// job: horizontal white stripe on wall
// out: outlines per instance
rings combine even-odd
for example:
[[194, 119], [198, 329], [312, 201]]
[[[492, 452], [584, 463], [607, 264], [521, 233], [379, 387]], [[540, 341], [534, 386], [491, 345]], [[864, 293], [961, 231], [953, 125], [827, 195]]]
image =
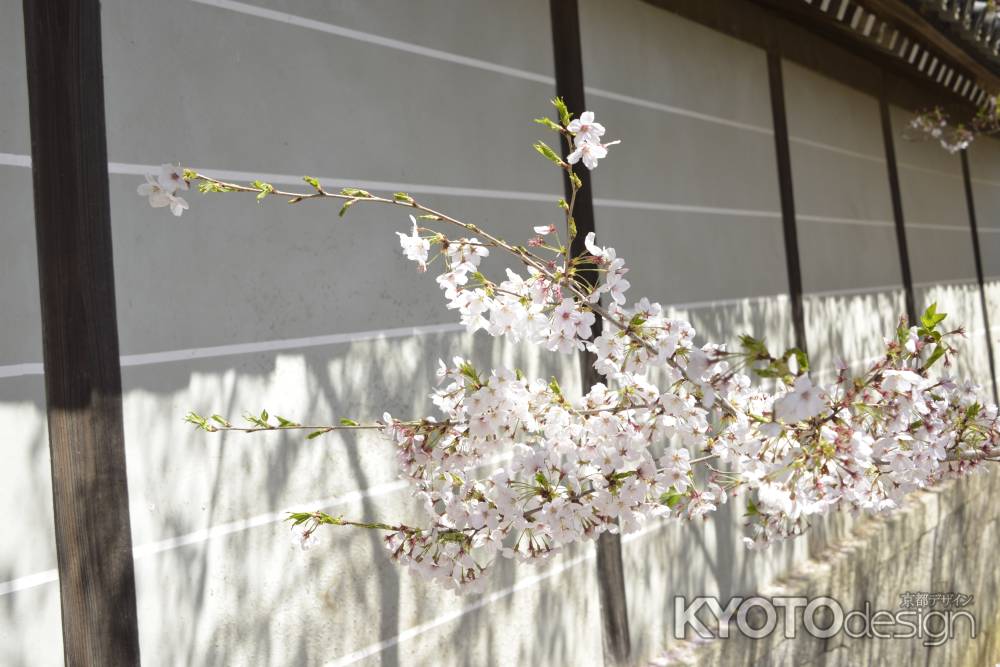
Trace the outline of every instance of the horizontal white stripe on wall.
[[[464, 324], [456, 323], [437, 324], [389, 329], [245, 343], [130, 355], [123, 355], [120, 359], [120, 366], [125, 367], [141, 366], [243, 355], [264, 353], [396, 338], [420, 336], [439, 333], [457, 333], [465, 330]], [[784, 293], [764, 296], [669, 304], [668, 308], [676, 310], [697, 310], [773, 301], [783, 302], [788, 298]], [[0, 366], [0, 378], [36, 375], [44, 375], [43, 363], [30, 362]]]
[[[400, 480], [371, 487], [367, 489], [355, 491], [342, 496], [305, 503], [281, 511], [264, 513], [245, 519], [213, 526], [182, 535], [134, 547], [133, 554], [135, 560], [188, 545], [203, 543], [213, 539], [257, 527], [281, 522], [287, 518], [287, 512], [323, 510], [357, 501], [386, 495], [407, 488], [407, 482]], [[39, 586], [58, 581], [58, 569], [50, 569], [0, 583], [0, 597]]]
[[[555, 86], [554, 77], [536, 72], [507, 66], [482, 59], [471, 57], [333, 24], [234, 0], [190, 0], [196, 3], [297, 27], [318, 31], [412, 54], [470, 67], [523, 80]], [[593, 98], [605, 99], [725, 126], [773, 136], [772, 128], [704, 113], [656, 101], [585, 85], [585, 93]], [[863, 153], [800, 137], [789, 136], [791, 142], [857, 158], [884, 164], [884, 156]], [[961, 178], [960, 174], [927, 168], [899, 161], [898, 167], [916, 171], [950, 177]]]
[[[551, 203], [560, 195], [535, 192], [486, 189], [323, 177], [318, 180], [330, 190], [346, 187], [361, 187], [377, 191], [404, 191], [408, 193]], [[777, 211], [627, 200], [596, 197], [594, 203], [596, 207], [688, 213], [768, 220], [781, 220], [781, 212]], [[299, 186], [303, 184], [302, 177], [297, 175], [252, 172], [205, 167], [190, 167], [223, 180], [246, 182], [259, 179], [273, 184]], [[894, 227], [893, 221], [860, 219], [797, 213], [796, 220], [820, 223], [883, 227]], [[158, 171], [160, 166], [134, 163], [109, 162], [109, 173], [116, 175], [131, 175], [140, 176]], [[0, 152], [0, 165], [31, 168], [30, 156]], [[967, 230], [966, 225], [951, 225], [917, 222], [906, 222], [907, 228], [949, 231]], [[978, 231], [986, 233], [1000, 233], [1000, 228], [983, 227]]]
[[[439, 333], [456, 333], [464, 330], [464, 326], [458, 323], [444, 323], [429, 325], [275, 340], [176, 350], [122, 356], [120, 362], [122, 367], [134, 367], [241, 355], [258, 354], [286, 350], [294, 350], [359, 342], [429, 335]], [[667, 308], [676, 311], [693, 311], [752, 304], [770, 301], [785, 302], [788, 298], [787, 294], [782, 293], [762, 296], [665, 304]], [[807, 292], [802, 296], [809, 298], [844, 296], [903, 290], [902, 284]], [[44, 374], [43, 364], [38, 362], [29, 362], [0, 366], [0, 378], [31, 376], [40, 376]], [[973, 278], [958, 280], [914, 283], [914, 288], [928, 288], [940, 285], [971, 284], [977, 281]], [[997, 280], [1000, 276], [986, 276], [984, 280]]]
[[[413, 627], [393, 637], [368, 646], [327, 663], [324, 667], [347, 667], [435, 628], [446, 624], [507, 597], [521, 590], [533, 587], [548, 579], [559, 575], [581, 564], [596, 559], [596, 550], [584, 545], [585, 553], [556, 565], [545, 568], [543, 572], [520, 579], [516, 584], [486, 596], [457, 610], [442, 615], [430, 621]], [[621, 543], [627, 544], [673, 523], [665, 520], [655, 520], [638, 531], [622, 536]]]
[[800, 137], [789, 135], [789, 142], [798, 144], [838, 154], [881, 164], [885, 164], [885, 158], [879, 155], [868, 154], [848, 149], [841, 148], [833, 145]]
[[[120, 360], [121, 367], [143, 366], [175, 362], [217, 358], [238, 355], [255, 354], [287, 350], [295, 350], [357, 342], [421, 336], [439, 333], [450, 333], [464, 331], [465, 327], [459, 323], [446, 323], [420, 326], [286, 339], [157, 352], [122, 356]], [[0, 366], [0, 378], [44, 374], [43, 366], [40, 362]]]
[[[362, 187], [370, 190], [391, 192], [404, 191], [409, 193], [550, 203], [555, 202], [562, 194], [444, 186], [354, 179], [322, 177], [318, 179], [327, 189], [336, 190], [345, 187]], [[681, 212], [749, 218], [781, 219], [780, 212], [763, 210], [743, 209], [658, 202], [650, 202], [604, 198], [594, 198], [595, 206], [613, 208]], [[304, 186], [302, 177], [295, 175], [253, 172], [195, 166], [191, 168], [222, 180], [248, 182], [258, 179], [277, 185]], [[138, 176], [159, 171], [159, 166], [131, 163], [109, 162], [109, 173], [116, 175], [133, 175]], [[30, 156], [0, 152], [0, 165], [30, 168], [31, 164]]]
[[[412, 54], [474, 68], [519, 79], [545, 84], [554, 88], [555, 84], [554, 77], [548, 75], [503, 65], [482, 59], [470, 57], [329, 23], [233, 0], [190, 0], [196, 3], [297, 27], [318, 31]], [[771, 135], [774, 131], [770, 128], [699, 112], [655, 101], [588, 86], [585, 90], [586, 94], [592, 97], [607, 99], [725, 126]]]

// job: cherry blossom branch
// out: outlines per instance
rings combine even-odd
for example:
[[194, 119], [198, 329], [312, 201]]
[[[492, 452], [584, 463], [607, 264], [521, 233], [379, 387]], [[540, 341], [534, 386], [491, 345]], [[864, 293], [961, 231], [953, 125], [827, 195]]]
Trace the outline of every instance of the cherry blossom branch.
[[[912, 326], [903, 318], [883, 354], [855, 378], [842, 366], [832, 386], [813, 385], [806, 355], [799, 349], [773, 355], [762, 341], [743, 335], [737, 349], [694, 344], [695, 328], [645, 299], [627, 306], [626, 262], [588, 233], [585, 254], [574, 258], [569, 248], [577, 235], [573, 215], [581, 182], [571, 165], [594, 169], [613, 143], [601, 143], [604, 129], [588, 111], [575, 120], [557, 99], [558, 121], [537, 121], [567, 140], [573, 152], [563, 158], [541, 141], [534, 148], [571, 178], [569, 202], [560, 200], [569, 240], [545, 241], [556, 225], [538, 227], [526, 248], [418, 202], [405, 192], [382, 197], [354, 187], [330, 193], [314, 178], [304, 177], [312, 192], [287, 191], [259, 181], [244, 186], [169, 165], [138, 188], [154, 207], [168, 206], [176, 216], [188, 208], [177, 194], [196, 181], [202, 191], [254, 193], [259, 201], [276, 195], [292, 203], [316, 199], [340, 200], [342, 215], [359, 202], [403, 207], [425, 219], [460, 228], [471, 237], [453, 239], [412, 221], [411, 234], [397, 233], [403, 254], [422, 271], [441, 257], [437, 279], [450, 308], [458, 310], [467, 329], [527, 342], [554, 352], [592, 351], [596, 370], [606, 378], [575, 399], [564, 395], [557, 382], [526, 378], [520, 371], [503, 368], [480, 371], [464, 358], [439, 363], [439, 386], [430, 397], [444, 418], [397, 419], [388, 414], [370, 425], [344, 419], [337, 425], [306, 426], [265, 413], [245, 416], [250, 425], [238, 428], [221, 416], [189, 415], [188, 421], [206, 431], [308, 430], [310, 439], [341, 428], [374, 430], [393, 444], [401, 473], [427, 516], [427, 525], [353, 521], [316, 512], [291, 514], [296, 541], [308, 547], [320, 525], [339, 525], [383, 531], [390, 556], [421, 575], [458, 590], [475, 590], [497, 556], [530, 561], [606, 531], [632, 532], [656, 517], [699, 519], [736, 496], [745, 498], [751, 548], [803, 533], [811, 518], [837, 507], [877, 512], [898, 507], [905, 494], [969, 472], [1000, 457], [1000, 411], [978, 400], [975, 386], [959, 383], [948, 375], [957, 351], [949, 342], [963, 330], [944, 330], [934, 304]], [[479, 271], [480, 261], [496, 248], [517, 258], [526, 276], [508, 268], [506, 280], [489, 279]], [[503, 452], [504, 464], [485, 476], [480, 470]], [[752, 384], [749, 374], [774, 381], [773, 391]], [[594, 339], [591, 335], [598, 316], [610, 324]], [[441, 246], [431, 261], [431, 246]]]

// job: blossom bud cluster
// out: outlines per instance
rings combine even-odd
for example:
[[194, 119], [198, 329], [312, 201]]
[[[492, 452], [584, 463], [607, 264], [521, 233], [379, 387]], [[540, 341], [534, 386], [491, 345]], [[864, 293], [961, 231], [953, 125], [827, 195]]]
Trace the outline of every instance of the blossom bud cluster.
[[[895, 509], [907, 493], [981, 467], [982, 454], [997, 447], [997, 409], [977, 403], [976, 388], [946, 376], [932, 377], [928, 369], [943, 356], [949, 369], [954, 351], [937, 328], [943, 316], [929, 309], [922, 326], [902, 327], [880, 360], [856, 378], [843, 369], [830, 386], [817, 386], [806, 370], [787, 360], [772, 392], [750, 381], [750, 357], [714, 344], [695, 345], [695, 330], [688, 322], [667, 317], [661, 304], [644, 299], [628, 305], [625, 261], [588, 234], [585, 258], [574, 259], [554, 248], [551, 256], [525, 261], [525, 274], [507, 269], [505, 279], [494, 283], [479, 273], [479, 260], [488, 253], [476, 238], [443, 241], [444, 270], [436, 279], [466, 327], [561, 352], [589, 349], [604, 380], [576, 399], [563, 394], [557, 383], [525, 378], [519, 371], [503, 368], [481, 372], [463, 358], [440, 364], [440, 386], [431, 397], [443, 416], [407, 422], [384, 415], [383, 431], [396, 445], [401, 470], [427, 514], [428, 527], [414, 534], [400, 531], [386, 538], [392, 555], [419, 572], [459, 590], [476, 589], [497, 556], [522, 560], [544, 559], [566, 545], [606, 532], [634, 532], [654, 518], [692, 519], [705, 516], [736, 496], [747, 505], [749, 547], [758, 547], [803, 532], [811, 517], [835, 509], [882, 511]], [[579, 259], [595, 264], [602, 278], [594, 286], [574, 276]], [[604, 134], [591, 115], [583, 117], [577, 130]], [[602, 334], [590, 340], [598, 311], [605, 320]], [[419, 232], [401, 241], [408, 257]], [[482, 470], [503, 454], [509, 457], [500, 468]], [[413, 258], [422, 269], [428, 258]], [[535, 228], [544, 237], [552, 228]]]
[[949, 153], [955, 154], [969, 147], [973, 141], [976, 135], [974, 131], [960, 124], [954, 127], [949, 124], [947, 117], [941, 109], [937, 108], [916, 115], [910, 120], [908, 129], [918, 136], [923, 136], [936, 141]]
[[[572, 142], [573, 151], [564, 159], [540, 142], [535, 149], [567, 173], [575, 197], [559, 203], [566, 215], [566, 243], [560, 244], [555, 224], [535, 226], [528, 246], [518, 246], [421, 205], [403, 192], [388, 200], [351, 187], [333, 196], [307, 176], [316, 193], [286, 193], [263, 183], [240, 187], [167, 166], [138, 189], [155, 206], [170, 206], [176, 216], [188, 206], [175, 192], [187, 188], [187, 175], [203, 180], [205, 192], [246, 192], [289, 197], [291, 202], [327, 197], [346, 200], [343, 211], [358, 201], [416, 208], [423, 219], [457, 226], [473, 235], [451, 238], [411, 217], [411, 232], [398, 234], [402, 252], [422, 273], [440, 266], [436, 280], [448, 305], [468, 329], [566, 354], [586, 352], [602, 380], [577, 397], [565, 394], [556, 380], [533, 379], [512, 368], [479, 369], [463, 357], [440, 363], [438, 384], [431, 396], [439, 415], [402, 420], [387, 414], [374, 425], [395, 447], [402, 478], [408, 481], [424, 515], [418, 526], [354, 522], [318, 513], [294, 515], [297, 542], [309, 547], [321, 523], [386, 530], [385, 544], [392, 557], [421, 575], [459, 591], [476, 590], [499, 557], [533, 562], [605, 532], [634, 532], [655, 519], [694, 520], [708, 516], [724, 503], [739, 502], [745, 509], [748, 547], [757, 548], [803, 532], [814, 517], [835, 510], [882, 512], [897, 508], [906, 494], [979, 469], [1000, 455], [998, 410], [977, 400], [978, 388], [951, 376], [957, 351], [949, 342], [963, 333], [940, 328], [944, 317], [931, 305], [917, 323], [902, 323], [885, 342], [884, 354], [856, 376], [842, 365], [832, 383], [817, 385], [801, 350], [774, 356], [762, 342], [744, 335], [738, 348], [696, 340], [695, 328], [646, 298], [630, 301], [627, 262], [588, 233], [583, 256], [573, 257], [568, 249], [576, 234], [572, 205], [581, 182], [570, 166], [580, 161], [591, 170], [607, 153], [603, 128], [589, 111], [573, 121], [561, 100], [555, 100], [561, 122], [539, 121]], [[488, 278], [482, 262], [493, 250], [513, 255], [521, 266]], [[192, 422], [208, 431], [232, 429], [228, 421], [215, 417], [218, 427], [195, 415]], [[266, 413], [252, 420], [256, 430], [271, 429]], [[929, 132], [940, 130], [940, 121], [928, 119]], [[301, 427], [283, 419], [280, 427]]]

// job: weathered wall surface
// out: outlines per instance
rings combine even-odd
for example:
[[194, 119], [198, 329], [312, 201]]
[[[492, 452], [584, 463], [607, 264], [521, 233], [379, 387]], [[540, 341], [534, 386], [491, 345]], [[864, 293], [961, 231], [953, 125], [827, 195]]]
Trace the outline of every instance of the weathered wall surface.
[[[431, 279], [419, 278], [400, 256], [393, 232], [406, 227], [405, 215], [355, 207], [345, 222], [331, 209], [190, 194], [192, 208], [181, 220], [151, 209], [134, 192], [143, 172], [168, 159], [236, 178], [256, 176], [287, 185], [307, 173], [337, 184], [406, 191], [512, 238], [523, 238], [538, 221], [555, 220], [562, 183], [530, 147], [554, 90], [548, 4], [534, 0], [310, 1], [108, 0], [104, 3], [105, 80], [126, 435], [142, 654], [146, 665], [600, 665], [600, 620], [591, 545], [567, 552], [541, 568], [500, 568], [484, 595], [460, 599], [424, 585], [388, 563], [376, 536], [328, 532], [321, 547], [304, 555], [290, 547], [282, 512], [296, 505], [362, 517], [405, 516], [413, 510], [386, 446], [370, 437], [214, 437], [192, 431], [181, 419], [189, 409], [233, 415], [262, 408], [297, 420], [429, 413], [436, 358], [466, 353], [482, 364], [520, 365], [529, 375], [558, 375], [569, 392], [579, 388], [576, 363], [462, 333]], [[594, 176], [598, 233], [631, 262], [632, 293], [668, 303], [711, 341], [751, 332], [780, 348], [792, 341], [765, 53], [637, 1], [582, 0], [580, 10], [588, 104], [623, 143]], [[18, 0], [0, 0], [0, 314], [0, 416], [4, 461], [0, 477], [0, 664], [43, 666], [62, 662], [42, 377], [21, 12]], [[836, 355], [861, 363], [903, 308], [876, 103], [872, 99], [786, 63], [785, 77], [810, 344], [822, 374]], [[813, 536], [756, 554], [742, 550], [739, 508], [728, 508], [703, 526], [654, 525], [623, 540], [630, 619], [637, 659], [655, 656], [669, 643], [674, 595], [742, 595], [762, 589], [850, 536], [851, 521], [827, 521]], [[903, 186], [920, 249], [948, 248], [942, 271], [915, 278], [973, 331], [966, 371], [988, 379], [962, 192], [950, 186], [928, 204], [929, 185], [915, 180]], [[1000, 149], [985, 144], [971, 155], [987, 276], [1000, 276]], [[899, 158], [913, 167], [913, 180], [931, 170], [955, 175], [957, 161], [927, 148]], [[943, 553], [959, 554], [946, 523], [925, 523]], [[918, 589], [924, 573], [887, 559], [879, 572], [918, 577], [898, 586]], [[955, 507], [978, 486], [958, 486], [931, 497]], [[1000, 286], [989, 286], [991, 322], [1000, 323]]]
[[[1000, 478], [992, 471], [958, 482], [951, 482], [931, 491], [911, 496], [900, 511], [887, 517], [865, 518], [849, 536], [756, 594], [767, 597], [831, 597], [848, 613], [854, 611], [898, 611], [904, 593], [956, 593], [973, 597], [966, 610], [976, 619], [974, 625], [964, 614], [947, 621], [911, 615], [905, 619], [914, 625], [913, 637], [880, 638], [863, 635], [860, 617], [849, 624], [855, 637], [842, 633], [827, 639], [810, 635], [804, 629], [802, 608], [795, 610], [795, 636], [787, 638], [781, 633], [786, 617], [780, 608], [776, 617], [777, 632], [763, 639], [750, 639], [736, 632], [728, 639], [673, 647], [673, 654], [652, 664], [693, 664], [716, 667], [799, 665], [810, 667], [890, 666], [910, 664], [965, 666], [994, 665], [1000, 652], [1000, 639], [994, 629], [1000, 620], [999, 584], [995, 567], [996, 540], [1000, 539], [1000, 517], [994, 500], [1000, 489]], [[818, 627], [825, 628], [833, 616], [820, 613], [814, 618]], [[946, 641], [939, 640], [946, 627], [953, 636]], [[763, 626], [763, 617], [752, 619], [753, 628]]]

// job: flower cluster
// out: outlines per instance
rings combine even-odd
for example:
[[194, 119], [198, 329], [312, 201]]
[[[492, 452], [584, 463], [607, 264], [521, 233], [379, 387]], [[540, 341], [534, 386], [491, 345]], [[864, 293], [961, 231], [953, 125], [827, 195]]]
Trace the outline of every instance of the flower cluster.
[[[423, 272], [440, 259], [437, 283], [468, 329], [566, 354], [586, 350], [603, 379], [578, 396], [567, 395], [556, 380], [533, 379], [512, 368], [480, 369], [463, 357], [439, 363], [438, 386], [431, 396], [439, 415], [400, 419], [387, 414], [367, 426], [347, 419], [339, 426], [302, 426], [282, 418], [273, 426], [266, 412], [240, 430], [216, 414], [211, 421], [193, 414], [187, 419], [207, 431], [307, 428], [313, 437], [338, 428], [376, 428], [395, 448], [401, 476], [408, 481], [426, 519], [417, 526], [354, 522], [320, 513], [292, 515], [300, 545], [309, 546], [321, 524], [357, 526], [385, 531], [385, 545], [392, 557], [421, 575], [458, 590], [476, 590], [497, 558], [534, 561], [605, 532], [631, 532], [658, 518], [690, 520], [708, 516], [722, 504], [737, 501], [746, 507], [749, 547], [759, 547], [803, 532], [811, 518], [836, 508], [878, 512], [897, 508], [905, 494], [978, 469], [1000, 454], [997, 407], [980, 404], [976, 387], [950, 377], [955, 351], [950, 341], [963, 332], [942, 330], [943, 316], [932, 305], [915, 324], [902, 321], [879, 359], [855, 376], [842, 366], [833, 382], [821, 387], [809, 373], [808, 359], [798, 349], [775, 355], [761, 341], [745, 335], [737, 348], [697, 342], [692, 324], [669, 316], [662, 305], [644, 298], [629, 302], [626, 260], [588, 234], [582, 256], [568, 250], [575, 235], [573, 204], [580, 183], [571, 166], [580, 159], [591, 170], [606, 153], [602, 127], [589, 111], [574, 121], [558, 100], [561, 123], [543, 122], [572, 142], [576, 149], [565, 161], [541, 143], [535, 149], [567, 172], [574, 193], [569, 202], [561, 201], [567, 238], [561, 242], [555, 225], [535, 226], [528, 246], [515, 246], [481, 229], [419, 204], [403, 192], [386, 199], [355, 188], [331, 194], [306, 176], [316, 193], [284, 193], [266, 184], [236, 185], [197, 175], [204, 191], [285, 196], [291, 201], [330, 197], [353, 203], [379, 203], [415, 209], [410, 234], [398, 234], [403, 254]], [[484, 274], [481, 262], [493, 250], [514, 256], [521, 266], [493, 279]], [[422, 226], [422, 221], [460, 230], [457, 237]], [[753, 377], [769, 379], [771, 390]], [[592, 336], [601, 317], [601, 334]]]
[[607, 143], [602, 143], [601, 138], [605, 133], [605, 127], [594, 120], [596, 115], [592, 112], [587, 111], [582, 113], [579, 119], [575, 119], [568, 123], [566, 130], [573, 135], [573, 142], [574, 150], [567, 156], [566, 161], [571, 165], [581, 161], [588, 169], [592, 170], [596, 168], [599, 160], [605, 158], [608, 153], [607, 147], [621, 142], [615, 141]]
[[149, 204], [154, 208], [169, 207], [173, 215], [180, 216], [189, 206], [187, 202], [176, 193], [180, 190], [185, 191], [189, 189], [189, 183], [184, 176], [183, 170], [177, 165], [167, 163], [162, 165], [160, 175], [155, 177], [151, 174], [145, 174], [146, 182], [139, 185], [136, 192], [140, 195], [148, 197]]

